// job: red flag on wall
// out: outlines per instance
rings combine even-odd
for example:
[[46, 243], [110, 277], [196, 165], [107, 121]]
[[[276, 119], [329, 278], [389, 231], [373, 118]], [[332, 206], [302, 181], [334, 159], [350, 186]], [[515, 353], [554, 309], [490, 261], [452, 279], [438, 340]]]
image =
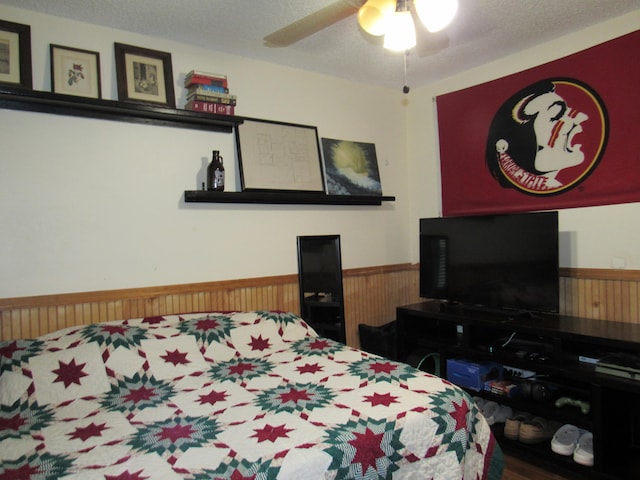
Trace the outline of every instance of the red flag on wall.
[[640, 30], [564, 58], [493, 81], [437, 97], [437, 102], [442, 188], [443, 216], [466, 215], [556, 209], [640, 201], [640, 63], [633, 52], [640, 52]]

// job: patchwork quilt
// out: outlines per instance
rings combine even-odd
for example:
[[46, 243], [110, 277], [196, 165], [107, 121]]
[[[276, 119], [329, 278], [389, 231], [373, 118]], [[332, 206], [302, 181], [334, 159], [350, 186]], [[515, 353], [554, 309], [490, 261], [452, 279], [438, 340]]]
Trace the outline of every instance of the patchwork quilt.
[[259, 311], [202, 313], [143, 318], [74, 327], [31, 340], [0, 342], [0, 479], [134, 480], [153, 479], [309, 480], [324, 479], [499, 479], [502, 471], [502, 454], [487, 424], [468, 394], [449, 382], [404, 365], [320, 337], [298, 316], [284, 312]]

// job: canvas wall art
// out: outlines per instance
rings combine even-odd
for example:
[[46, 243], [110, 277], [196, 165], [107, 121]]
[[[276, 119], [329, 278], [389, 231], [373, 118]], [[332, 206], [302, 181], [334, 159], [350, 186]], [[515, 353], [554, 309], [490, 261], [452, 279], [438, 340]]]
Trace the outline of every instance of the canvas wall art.
[[325, 169], [326, 187], [327, 194], [334, 195], [381, 195], [382, 191], [375, 148], [375, 144], [327, 138], [322, 138], [322, 145]]

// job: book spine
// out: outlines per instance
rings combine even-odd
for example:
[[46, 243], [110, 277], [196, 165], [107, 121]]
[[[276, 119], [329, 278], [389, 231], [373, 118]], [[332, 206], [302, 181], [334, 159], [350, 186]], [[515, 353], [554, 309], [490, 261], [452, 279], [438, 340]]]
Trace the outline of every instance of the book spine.
[[235, 97], [223, 96], [214, 93], [208, 94], [191, 94], [193, 93], [187, 95], [187, 101], [191, 101], [193, 100], [225, 104], [234, 106], [238, 103]]
[[211, 95], [223, 98], [236, 99], [236, 95], [234, 94], [220, 92], [213, 89], [207, 88], [211, 86], [199, 85], [197, 86], [193, 86], [188, 89], [188, 96], [197, 95]]
[[188, 102], [185, 106], [186, 110], [223, 115], [234, 115], [235, 111], [235, 107], [231, 105], [202, 101], [194, 100]]
[[226, 95], [230, 95], [227, 88], [221, 87], [218, 85], [209, 85], [201, 84], [196, 87], [197, 90], [202, 90], [204, 91], [218, 93], [222, 93]]
[[193, 71], [186, 75], [185, 79], [184, 84], [187, 88], [192, 85], [210, 85], [217, 86], [228, 89], [228, 84], [227, 77], [223, 75], [213, 74], [197, 73]]
[[226, 79], [220, 79], [200, 77], [188, 77], [185, 79], [184, 86], [188, 88], [195, 85], [206, 85], [219, 86], [217, 87], [228, 89], [228, 83]]

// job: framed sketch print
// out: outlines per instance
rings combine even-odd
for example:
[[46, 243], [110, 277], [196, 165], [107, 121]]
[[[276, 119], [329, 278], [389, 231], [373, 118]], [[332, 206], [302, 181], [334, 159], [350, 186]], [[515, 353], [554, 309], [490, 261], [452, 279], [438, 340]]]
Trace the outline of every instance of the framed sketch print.
[[324, 193], [324, 183], [317, 130], [317, 127], [255, 119], [246, 119], [236, 127], [236, 138], [242, 190], [271, 190], [315, 192]]
[[0, 83], [12, 85], [32, 89], [31, 43], [30, 32], [30, 26], [6, 21], [0, 19]]
[[115, 53], [118, 95], [120, 101], [134, 102], [164, 106], [175, 108], [175, 100], [172, 69], [171, 54], [144, 48], [115, 43]]
[[50, 49], [51, 75], [51, 84], [52, 92], [93, 98], [101, 98], [100, 58], [98, 52], [51, 44]]

